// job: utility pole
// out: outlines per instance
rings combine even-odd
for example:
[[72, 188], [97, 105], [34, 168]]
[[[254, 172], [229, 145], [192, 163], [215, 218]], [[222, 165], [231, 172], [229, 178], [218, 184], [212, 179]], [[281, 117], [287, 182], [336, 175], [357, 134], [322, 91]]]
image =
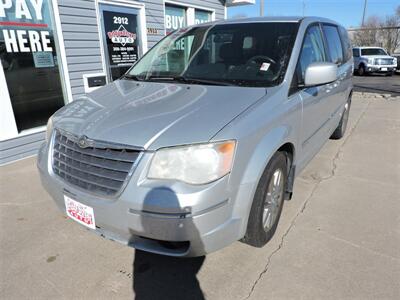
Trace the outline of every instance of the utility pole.
[[260, 16], [264, 16], [264, 1], [266, 0], [260, 0]]
[[362, 19], [361, 27], [364, 27], [365, 17], [366, 12], [367, 0], [364, 0], [364, 5]]
[[305, 6], [306, 8], [305, 0], [302, 0], [302, 8], [303, 18], [305, 15]]

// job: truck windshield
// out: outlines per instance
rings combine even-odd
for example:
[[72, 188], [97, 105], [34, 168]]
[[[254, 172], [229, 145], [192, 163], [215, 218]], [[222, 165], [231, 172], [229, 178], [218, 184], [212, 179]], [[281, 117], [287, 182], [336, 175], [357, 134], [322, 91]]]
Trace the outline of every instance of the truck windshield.
[[367, 48], [365, 49], [361, 49], [361, 54], [366, 56], [373, 55], [388, 55], [383, 49], [379, 48]]
[[179, 29], [166, 37], [155, 46], [139, 61], [128, 71], [124, 77], [130, 79], [148, 81], [178, 81], [183, 83], [248, 86], [271, 86], [279, 84], [283, 79], [295, 40], [298, 28], [298, 23], [287, 23], [270, 22], [266, 23], [225, 24]]

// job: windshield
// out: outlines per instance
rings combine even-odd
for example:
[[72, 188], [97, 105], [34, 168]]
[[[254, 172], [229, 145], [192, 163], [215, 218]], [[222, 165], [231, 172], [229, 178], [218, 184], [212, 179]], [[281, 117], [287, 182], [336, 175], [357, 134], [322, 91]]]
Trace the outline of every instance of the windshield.
[[155, 46], [138, 62], [128, 72], [124, 77], [139, 80], [164, 81], [168, 80], [191, 83], [250, 86], [270, 86], [279, 84], [283, 79], [297, 33], [298, 23], [274, 23], [225, 24], [180, 29], [167, 36]]
[[365, 49], [361, 49], [361, 54], [364, 55], [368, 56], [369, 55], [387, 55], [387, 54], [383, 49], [379, 48], [369, 48]]

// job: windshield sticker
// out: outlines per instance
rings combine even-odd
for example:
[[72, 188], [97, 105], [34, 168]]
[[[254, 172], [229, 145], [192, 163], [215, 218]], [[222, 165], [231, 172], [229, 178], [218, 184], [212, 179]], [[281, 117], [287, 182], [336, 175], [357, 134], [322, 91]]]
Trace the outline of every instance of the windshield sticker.
[[263, 62], [260, 68], [260, 71], [265, 71], [263, 72], [268, 71], [269, 67], [270, 67], [270, 63]]

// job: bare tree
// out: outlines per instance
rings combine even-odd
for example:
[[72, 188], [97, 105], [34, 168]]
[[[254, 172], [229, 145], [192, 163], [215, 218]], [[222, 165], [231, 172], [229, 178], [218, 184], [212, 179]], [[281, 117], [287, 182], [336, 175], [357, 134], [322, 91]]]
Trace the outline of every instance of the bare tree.
[[380, 18], [377, 16], [371, 16], [367, 19], [362, 28], [353, 31], [351, 35], [352, 39], [354, 45], [363, 46], [379, 46], [384, 48], [391, 53], [395, 52], [397, 48], [400, 51], [400, 6], [398, 6], [394, 14], [386, 17], [387, 18]]
[[364, 28], [363, 30], [359, 30], [354, 33], [352, 38], [353, 42], [354, 45], [363, 46], [377, 46], [378, 29], [380, 26], [381, 21], [380, 21], [379, 17], [375, 16], [371, 16], [367, 18], [367, 19], [364, 23]]
[[[398, 15], [392, 15], [394, 16], [390, 16], [386, 17], [386, 18], [382, 24], [384, 28], [385, 29], [382, 29], [380, 33], [382, 37], [382, 41], [383, 47], [389, 51], [391, 53], [393, 53], [396, 49], [400, 47], [400, 16]], [[400, 12], [400, 7], [399, 5], [398, 11]]]

